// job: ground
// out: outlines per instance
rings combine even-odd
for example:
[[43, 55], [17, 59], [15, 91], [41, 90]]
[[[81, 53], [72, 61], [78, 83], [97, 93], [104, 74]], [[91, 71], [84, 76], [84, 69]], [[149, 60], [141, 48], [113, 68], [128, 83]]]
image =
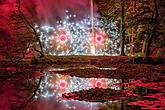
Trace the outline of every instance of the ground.
[[[4, 110], [10, 110], [11, 108], [16, 109], [22, 108], [26, 105], [26, 110], [34, 110], [29, 108], [35, 103], [37, 106], [37, 101], [34, 101], [32, 96], [32, 100], [28, 101], [34, 93], [36, 95], [37, 86], [39, 81], [35, 80], [45, 76], [44, 75], [44, 71], [48, 71], [51, 74], [55, 74], [68, 75], [72, 77], [75, 76], [81, 78], [102, 78], [117, 79], [121, 82], [115, 86], [120, 86], [121, 90], [113, 90], [109, 88], [92, 88], [87, 90], [83, 90], [67, 93], [62, 94], [63, 99], [68, 100], [72, 99], [81, 101], [94, 102], [102, 102], [106, 103], [108, 101], [121, 101], [128, 104], [124, 104], [127, 108], [127, 109], [138, 106], [144, 108], [159, 108], [162, 110], [165, 108], [164, 104], [163, 104], [165, 92], [164, 85], [165, 87], [165, 67], [164, 63], [159, 63], [155, 62], [150, 64], [142, 61], [137, 60], [136, 58], [124, 56], [57, 56], [47, 56], [41, 59], [35, 58], [31, 61], [23, 61], [17, 64], [12, 65], [12, 63], [8, 61], [1, 61], [1, 68], [0, 77], [1, 83], [0, 96], [3, 100], [1, 104], [0, 103], [0, 108], [4, 108]], [[157, 61], [154, 58], [153, 61]], [[120, 105], [121, 108], [124, 105]]]

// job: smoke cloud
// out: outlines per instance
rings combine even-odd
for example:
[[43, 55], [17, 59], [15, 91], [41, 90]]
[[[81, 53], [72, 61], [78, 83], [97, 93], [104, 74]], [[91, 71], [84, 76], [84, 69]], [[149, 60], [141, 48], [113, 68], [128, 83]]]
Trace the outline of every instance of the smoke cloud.
[[[75, 14], [77, 15], [77, 19], [80, 19], [89, 15], [90, 15], [90, 0], [25, 0], [24, 3], [29, 6], [26, 7], [28, 7], [33, 6], [31, 5], [35, 6], [35, 10], [39, 21], [43, 23], [44, 22], [48, 23], [52, 23], [57, 20], [62, 19], [64, 19], [66, 15], [66, 10], [68, 10], [71, 14]], [[95, 12], [96, 12], [96, 7], [94, 8]]]
[[[66, 15], [66, 10], [68, 10], [71, 14], [75, 14], [77, 15], [77, 19], [80, 19], [85, 17], [89, 15], [90, 15], [90, 0], [21, 0], [21, 4], [23, 10], [23, 8], [27, 9], [28, 13], [29, 11], [31, 15], [32, 16], [36, 18], [37, 18], [37, 22], [44, 23], [51, 23], [55, 22], [55, 21], [60, 19], [64, 19]], [[7, 20], [7, 19], [3, 17], [8, 17], [8, 15], [12, 10], [16, 10], [16, 5], [17, 7], [16, 0], [0, 0], [0, 13], [1, 21]], [[94, 10], [96, 14], [96, 6], [94, 9]], [[4, 22], [2, 23], [7, 23], [5, 22]], [[25, 11], [24, 13], [26, 13]]]

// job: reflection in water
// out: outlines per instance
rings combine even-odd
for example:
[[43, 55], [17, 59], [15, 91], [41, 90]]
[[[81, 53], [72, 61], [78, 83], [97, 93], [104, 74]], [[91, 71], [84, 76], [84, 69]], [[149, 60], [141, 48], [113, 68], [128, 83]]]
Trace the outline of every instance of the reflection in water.
[[[95, 102], [90, 102], [71, 100], [67, 100], [62, 98], [62, 94], [65, 93], [73, 92], [83, 90], [89, 90], [87, 89], [98, 87], [116, 89], [114, 90], [119, 90], [120, 88], [120, 87], [113, 85], [120, 82], [116, 79], [98, 78], [84, 78], [72, 77], [68, 75], [52, 74], [48, 73], [50, 72], [45, 72], [45, 75], [43, 80], [40, 86], [40, 89], [35, 98], [39, 100], [50, 100], [50, 99], [55, 101], [54, 103], [58, 104], [61, 106], [66, 107], [61, 109], [69, 108], [72, 109], [76, 109], [81, 108], [81, 110], [85, 109], [83, 110], [98, 110], [98, 108], [101, 103]], [[101, 83], [101, 87], [100, 85]]]

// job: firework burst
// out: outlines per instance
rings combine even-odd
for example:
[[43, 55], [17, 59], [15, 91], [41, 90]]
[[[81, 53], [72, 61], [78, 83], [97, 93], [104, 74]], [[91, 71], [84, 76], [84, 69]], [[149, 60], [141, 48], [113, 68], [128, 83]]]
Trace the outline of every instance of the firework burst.
[[54, 25], [54, 26], [45, 25], [38, 28], [38, 32], [40, 35], [40, 39], [43, 45], [45, 53], [53, 55], [86, 55], [94, 53], [91, 51], [95, 51], [95, 55], [106, 55], [104, 54], [113, 55], [117, 55], [119, 50], [117, 44], [120, 42], [117, 40], [119, 35], [117, 29], [118, 31], [116, 24], [114, 23], [110, 23], [104, 20], [96, 19], [98, 18], [93, 18], [94, 26], [94, 33], [92, 36], [92, 31], [91, 26], [92, 28], [92, 22], [90, 17], [87, 17], [79, 21], [76, 20], [76, 15], [69, 14], [68, 10], [67, 12], [66, 10], [67, 15], [65, 19], [62, 21], [57, 21]]

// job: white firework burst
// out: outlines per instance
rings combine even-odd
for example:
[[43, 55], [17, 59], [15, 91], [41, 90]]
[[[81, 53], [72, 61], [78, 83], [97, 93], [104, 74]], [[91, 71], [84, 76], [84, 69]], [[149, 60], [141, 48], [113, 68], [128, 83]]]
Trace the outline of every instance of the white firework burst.
[[[87, 17], [81, 20], [78, 21], [74, 19], [76, 19], [76, 15], [68, 14], [70, 12], [67, 12], [67, 14], [66, 18], [62, 21], [63, 20], [58, 21], [54, 24], [53, 25], [55, 26], [45, 25], [44, 25], [38, 28], [37, 31], [40, 35], [40, 39], [43, 45], [45, 53], [53, 55], [85, 55], [92, 54], [92, 48], [94, 47], [95, 54], [98, 55], [118, 55], [119, 51], [118, 44], [119, 42], [118, 37], [119, 35], [117, 27], [115, 22], [108, 22], [105, 20], [101, 20], [97, 18], [93, 18], [94, 26], [94, 31], [95, 35], [99, 34], [99, 35], [103, 36], [104, 42], [100, 43], [95, 42], [94, 39], [96, 39], [92, 35], [92, 24], [91, 17]], [[62, 36], [60, 35], [66, 36], [67, 40], [66, 42], [61, 42], [61, 40], [59, 40], [59, 36]]]

